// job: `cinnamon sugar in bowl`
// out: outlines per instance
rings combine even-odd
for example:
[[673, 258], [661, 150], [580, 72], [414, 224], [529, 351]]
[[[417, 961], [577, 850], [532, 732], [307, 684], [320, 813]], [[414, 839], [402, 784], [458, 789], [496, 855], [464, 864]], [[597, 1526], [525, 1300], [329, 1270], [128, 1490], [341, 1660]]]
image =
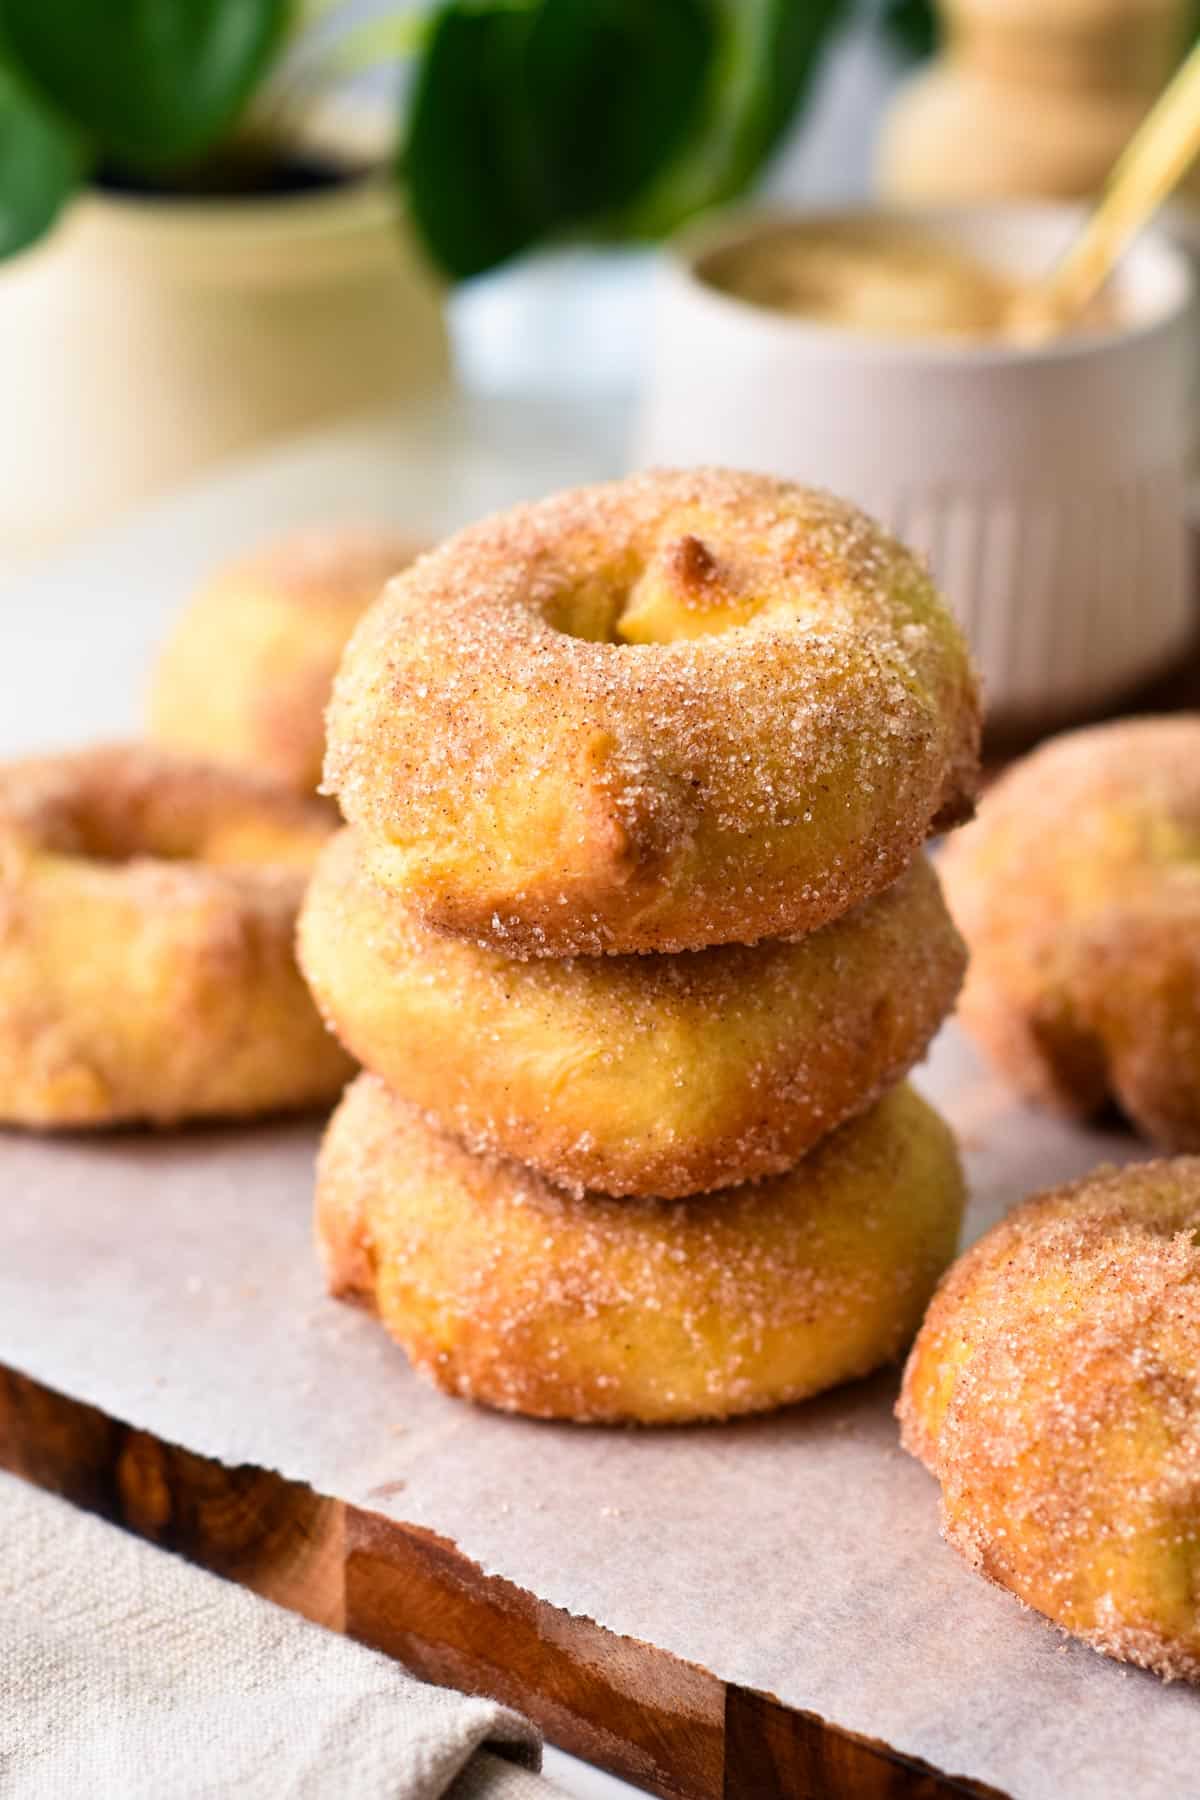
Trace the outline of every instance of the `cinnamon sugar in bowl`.
[[1034, 345], [1012, 340], [989, 310], [1012, 285], [1046, 272], [1079, 223], [1078, 210], [1044, 203], [970, 210], [726, 216], [690, 227], [669, 247], [659, 275], [650, 379], [634, 453], [638, 464], [722, 463], [777, 473], [830, 489], [862, 506], [930, 560], [935, 578], [962, 622], [984, 676], [991, 724], [1003, 731], [1038, 729], [1103, 709], [1171, 665], [1193, 638], [1185, 511], [1196, 301], [1189, 261], [1164, 233], [1148, 230], [1127, 255], [1101, 310], [1068, 334]]

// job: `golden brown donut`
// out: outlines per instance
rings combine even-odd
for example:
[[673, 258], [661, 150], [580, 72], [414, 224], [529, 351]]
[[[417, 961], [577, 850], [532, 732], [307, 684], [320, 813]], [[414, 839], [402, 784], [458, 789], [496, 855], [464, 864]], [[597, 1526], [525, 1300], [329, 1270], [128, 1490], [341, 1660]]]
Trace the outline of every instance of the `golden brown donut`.
[[144, 746], [116, 746], [0, 765], [0, 1122], [46, 1128], [241, 1116], [328, 1103], [347, 1079], [352, 1067], [321, 1022], [293, 958], [295, 920], [308, 871], [330, 828], [323, 806], [256, 779]]
[[832, 498], [770, 477], [703, 469], [649, 474], [524, 506], [462, 532], [389, 586], [352, 637], [331, 701], [326, 779], [348, 818], [370, 838], [373, 871], [435, 928], [523, 956], [686, 950], [812, 930], [895, 881], [933, 826], [953, 822], [969, 811], [976, 770], [979, 696], [963, 643], [920, 562], [860, 513]]
[[317, 1231], [333, 1293], [367, 1300], [417, 1368], [448, 1392], [508, 1411], [582, 1421], [679, 1422], [770, 1409], [864, 1374], [901, 1353], [957, 1240], [964, 1191], [954, 1141], [947, 1127], [908, 1087], [897, 1088], [871, 1111], [829, 1136], [790, 1174], [699, 1198], [672, 1201], [570, 1196], [516, 1163], [472, 1155], [391, 1094], [379, 1079], [365, 1073], [353, 1083], [328, 1130], [318, 1168]]
[[1087, 1117], [1114, 1099], [1138, 1129], [1172, 1149], [1200, 1148], [1200, 716], [1121, 721], [1058, 737], [1013, 767], [984, 798], [978, 821], [949, 846], [941, 864], [948, 900], [971, 953], [961, 1013], [968, 1028], [1024, 1095], [1072, 1116]]
[[1028, 1200], [956, 1262], [939, 1289], [909, 1359], [898, 1410], [905, 1444], [940, 1480], [945, 1535], [975, 1568], [1097, 1649], [1172, 1677], [1200, 1677], [1200, 1159], [1184, 1158], [1120, 1170], [1100, 1169], [1084, 1181]]
[[298, 942], [301, 965], [330, 1025], [354, 1056], [406, 1099], [473, 1146], [525, 1161], [558, 1183], [610, 1193], [677, 1197], [790, 1168], [824, 1133], [871, 1104], [919, 1059], [954, 1001], [966, 958], [932, 870], [922, 858], [887, 892], [803, 940], [727, 946], [675, 956], [517, 960], [431, 931], [370, 877], [357, 834], [347, 830], [325, 848], [302, 910]]
[[389, 578], [412, 561], [424, 546], [408, 535], [376, 527], [307, 528], [266, 544], [220, 569], [195, 595], [179, 617], [154, 669], [149, 698], [149, 730], [155, 740], [178, 750], [229, 762], [275, 777], [301, 792], [312, 793], [320, 783], [325, 740], [323, 715], [338, 662], [355, 623]]

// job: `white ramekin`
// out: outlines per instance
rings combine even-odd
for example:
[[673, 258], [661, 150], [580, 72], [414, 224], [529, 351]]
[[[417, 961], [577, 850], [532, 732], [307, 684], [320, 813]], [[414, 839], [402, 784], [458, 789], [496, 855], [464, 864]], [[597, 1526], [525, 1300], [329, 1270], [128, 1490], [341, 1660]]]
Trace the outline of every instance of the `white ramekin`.
[[[742, 214], [692, 226], [668, 249], [659, 275], [650, 376], [633, 459], [640, 465], [715, 463], [783, 473], [852, 498], [926, 555], [968, 634], [984, 676], [991, 722], [1001, 730], [1034, 728], [1102, 708], [1172, 664], [1194, 634], [1184, 509], [1195, 352], [1195, 284], [1187, 258], [1162, 233], [1148, 231], [1125, 259], [1119, 279], [1120, 330], [1065, 339], [1039, 348], [877, 338], [771, 312], [720, 292], [702, 278], [706, 256], [780, 223], [778, 216]], [[1075, 209], [1038, 205], [908, 215], [1003, 267], [1030, 274], [1047, 269], [1079, 219]]]

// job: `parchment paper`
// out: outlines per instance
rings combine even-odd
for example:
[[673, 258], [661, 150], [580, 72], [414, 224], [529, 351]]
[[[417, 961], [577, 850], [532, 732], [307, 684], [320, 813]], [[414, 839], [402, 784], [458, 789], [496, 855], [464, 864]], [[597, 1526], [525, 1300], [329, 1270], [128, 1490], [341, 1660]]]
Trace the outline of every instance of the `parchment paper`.
[[[0, 1135], [0, 1361], [199, 1453], [276, 1468], [321, 1490], [439, 1531], [481, 1564], [561, 1606], [956, 1772], [1023, 1796], [1179, 1796], [1200, 1793], [1200, 1695], [1104, 1661], [971, 1575], [939, 1541], [934, 1482], [897, 1448], [891, 1374], [765, 1421], [666, 1433], [580, 1431], [494, 1417], [442, 1398], [419, 1383], [373, 1321], [324, 1298], [309, 1241], [313, 1128], [47, 1142]], [[460, 397], [409, 423], [348, 427], [248, 463], [167, 502], [0, 592], [0, 665], [11, 671], [0, 728], [6, 754], [131, 728], [149, 649], [182, 595], [221, 553], [302, 518], [375, 515], [435, 531], [527, 494], [612, 472], [620, 461], [621, 413], [573, 397], [518, 408]], [[1130, 1140], [1074, 1133], [1015, 1108], [947, 1030], [921, 1083], [959, 1126], [974, 1194], [969, 1230], [976, 1232], [1028, 1191], [1134, 1154]]]
[[[477, 1563], [561, 1606], [955, 1772], [1027, 1797], [1178, 1795], [1200, 1792], [1200, 1695], [1105, 1661], [972, 1575], [938, 1539], [936, 1485], [897, 1445], [892, 1373], [767, 1419], [714, 1428], [645, 1432], [557, 1427], [494, 1416], [440, 1396], [419, 1381], [373, 1321], [324, 1297], [310, 1246], [311, 1127], [83, 1141], [0, 1138], [0, 1361], [175, 1442], [230, 1463], [251, 1462], [452, 1538]], [[948, 1027], [920, 1081], [961, 1132], [973, 1193], [971, 1234], [1029, 1191], [1136, 1153], [1129, 1138], [1072, 1131], [1016, 1107]]]

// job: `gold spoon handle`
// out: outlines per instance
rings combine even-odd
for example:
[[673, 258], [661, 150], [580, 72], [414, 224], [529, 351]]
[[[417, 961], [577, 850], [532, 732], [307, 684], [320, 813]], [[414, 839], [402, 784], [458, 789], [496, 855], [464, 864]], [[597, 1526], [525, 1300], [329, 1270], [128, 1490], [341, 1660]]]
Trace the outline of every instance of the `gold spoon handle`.
[[1063, 321], [1079, 314], [1097, 294], [1129, 241], [1179, 182], [1200, 150], [1200, 42], [1190, 52], [1115, 164], [1095, 210], [1039, 291], [1038, 300], [1050, 317]]

